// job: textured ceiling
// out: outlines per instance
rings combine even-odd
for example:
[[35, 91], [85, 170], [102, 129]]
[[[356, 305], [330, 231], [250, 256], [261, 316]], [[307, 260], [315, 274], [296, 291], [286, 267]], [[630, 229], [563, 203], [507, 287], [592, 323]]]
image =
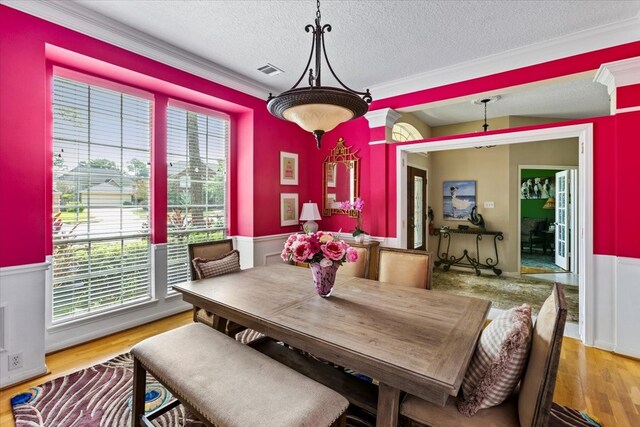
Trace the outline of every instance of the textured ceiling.
[[[343, 82], [358, 90], [390, 81], [590, 29], [636, 16], [640, 10], [640, 1], [325, 1], [321, 3], [322, 23], [333, 25], [333, 31], [325, 36], [328, 55], [335, 71]], [[316, 2], [307, 0], [269, 1], [137, 0], [78, 0], [79, 4], [180, 48], [209, 60], [277, 91], [287, 90], [303, 72], [311, 45], [311, 35], [303, 29], [315, 19]], [[256, 69], [268, 62], [282, 69], [286, 72], [273, 77], [264, 76]]]
[[[325, 36], [327, 52], [332, 65], [341, 80], [355, 90], [385, 85], [396, 81], [517, 49], [590, 32], [607, 25], [637, 19], [640, 11], [640, 1], [431, 1], [387, 0], [381, 1], [324, 0], [321, 6], [322, 24], [332, 24], [333, 30]], [[290, 88], [303, 72], [311, 45], [311, 35], [303, 29], [315, 19], [316, 2], [308, 0], [248, 0], [240, 1], [214, 0], [74, 0], [74, 14], [96, 13], [106, 26], [117, 28], [113, 21], [132, 28], [174, 47], [210, 61], [223, 71], [270, 91], [277, 93]], [[585, 81], [557, 84], [551, 89], [539, 88], [532, 92], [503, 94], [503, 100], [490, 106], [489, 116], [521, 115], [575, 118], [607, 114], [608, 102], [605, 87]], [[422, 119], [435, 125], [478, 119], [478, 107], [467, 102], [438, 107], [420, 115]], [[285, 73], [269, 77], [256, 70], [268, 62], [282, 69]], [[323, 85], [336, 85], [323, 66]], [[68, 11], [70, 1], [49, 0], [50, 3], [64, 4]]]

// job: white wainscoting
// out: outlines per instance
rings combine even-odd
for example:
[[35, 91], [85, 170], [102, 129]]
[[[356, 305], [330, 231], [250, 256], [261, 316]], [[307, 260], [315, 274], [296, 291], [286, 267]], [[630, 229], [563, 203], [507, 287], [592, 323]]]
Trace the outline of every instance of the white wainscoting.
[[593, 273], [594, 282], [592, 287], [594, 300], [592, 305], [594, 309], [593, 319], [594, 327], [593, 336], [594, 334], [593, 346], [603, 349], [610, 350], [614, 350], [615, 336], [615, 295], [616, 257], [607, 255], [593, 255], [594, 264]]
[[[46, 373], [47, 369], [45, 362], [45, 298], [46, 276], [49, 267], [49, 262], [40, 263], [0, 268], [0, 301], [4, 314], [0, 327], [2, 331], [3, 341], [3, 351], [0, 351], [0, 388]], [[9, 371], [8, 366], [9, 355], [22, 353], [22, 367]]]
[[[152, 300], [138, 305], [126, 307], [107, 314], [98, 315], [62, 325], [55, 325], [47, 324], [45, 339], [47, 353], [55, 351], [156, 320], [191, 309], [191, 305], [182, 301], [180, 294], [167, 295], [166, 279], [167, 275], [166, 244], [156, 244], [151, 246], [152, 256], [151, 260], [152, 274]], [[47, 300], [47, 304], [50, 305], [50, 295]], [[51, 319], [50, 314], [47, 318], [48, 323]]]
[[640, 300], [640, 259], [634, 258], [630, 258], [618, 257], [616, 265], [616, 302], [615, 311], [616, 339], [615, 352], [638, 358], [640, 358], [640, 310], [639, 306]]

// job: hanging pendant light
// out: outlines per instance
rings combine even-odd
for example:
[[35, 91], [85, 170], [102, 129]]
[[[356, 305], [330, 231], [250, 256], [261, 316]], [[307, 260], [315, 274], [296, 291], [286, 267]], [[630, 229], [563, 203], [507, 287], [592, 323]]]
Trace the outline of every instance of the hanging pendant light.
[[490, 97], [489, 97], [473, 100], [472, 103], [478, 105], [483, 105], [484, 107], [484, 123], [482, 126], [485, 133], [488, 130], [489, 126], [487, 122], [487, 104], [497, 102], [501, 97], [498, 95]]
[[[303, 129], [314, 134], [318, 149], [320, 147], [323, 134], [333, 129], [339, 124], [364, 115], [368, 110], [368, 105], [373, 100], [368, 88], [365, 92], [358, 92], [351, 89], [341, 82], [333, 70], [327, 57], [324, 41], [324, 33], [332, 31], [329, 24], [321, 25], [320, 1], [318, 0], [315, 25], [308, 24], [304, 31], [313, 33], [313, 41], [310, 55], [304, 71], [292, 88], [276, 96], [270, 94], [267, 100], [267, 107], [270, 113], [278, 118], [296, 123]], [[322, 54], [330, 71], [342, 88], [321, 86], [321, 70]], [[308, 79], [309, 87], [297, 88], [309, 69]], [[315, 54], [315, 70], [309, 67]]]

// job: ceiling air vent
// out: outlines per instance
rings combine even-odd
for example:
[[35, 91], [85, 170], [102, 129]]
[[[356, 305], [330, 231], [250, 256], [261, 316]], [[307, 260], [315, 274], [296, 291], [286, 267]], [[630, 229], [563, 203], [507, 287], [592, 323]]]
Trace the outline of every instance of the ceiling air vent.
[[278, 75], [279, 74], [284, 72], [280, 69], [271, 64], [267, 63], [266, 65], [259, 68], [258, 67], [258, 71], [270, 76]]

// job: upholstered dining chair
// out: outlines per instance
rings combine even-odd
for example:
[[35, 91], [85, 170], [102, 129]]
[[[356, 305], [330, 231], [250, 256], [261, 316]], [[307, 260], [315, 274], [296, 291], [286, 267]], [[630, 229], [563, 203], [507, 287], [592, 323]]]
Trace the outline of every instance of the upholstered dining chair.
[[480, 410], [470, 418], [457, 411], [456, 398], [450, 397], [445, 406], [441, 407], [411, 395], [407, 395], [401, 405], [400, 410], [402, 420], [408, 426], [469, 427], [486, 427], [490, 426], [511, 427], [543, 427], [548, 424], [557, 374], [567, 310], [565, 296], [561, 286], [555, 283], [552, 293], [543, 305], [538, 315], [533, 331], [531, 347], [526, 370], [520, 384], [519, 390], [511, 395], [507, 400], [500, 405]]
[[404, 286], [427, 289], [431, 289], [431, 282], [433, 267], [433, 258], [431, 253], [425, 251], [382, 247], [378, 249], [377, 272], [376, 277], [378, 281]]
[[371, 245], [363, 245], [356, 243], [349, 243], [350, 246], [355, 248], [358, 254], [358, 258], [356, 262], [346, 262], [338, 269], [337, 274], [340, 276], [365, 278], [369, 279], [369, 274], [371, 258]]
[[[234, 250], [232, 239], [223, 239], [219, 240], [199, 243], [192, 243], [188, 245], [189, 262], [192, 280], [198, 280], [198, 277], [193, 260], [197, 258], [206, 259], [217, 259]], [[202, 308], [194, 306], [193, 311], [193, 316], [194, 322], [201, 322], [213, 328], [216, 321], [216, 315], [207, 311]], [[246, 327], [230, 321], [227, 321], [225, 328], [226, 334], [232, 337], [246, 329]]]

